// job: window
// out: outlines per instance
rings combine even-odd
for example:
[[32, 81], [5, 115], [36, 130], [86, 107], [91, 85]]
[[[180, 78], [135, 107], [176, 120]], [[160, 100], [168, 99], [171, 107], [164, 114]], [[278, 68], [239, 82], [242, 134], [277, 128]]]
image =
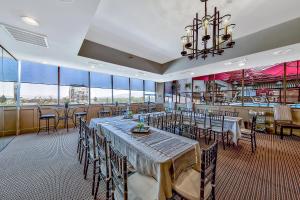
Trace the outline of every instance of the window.
[[156, 86], [155, 82], [147, 80], [145, 80], [145, 102], [155, 102], [156, 100]]
[[119, 103], [129, 103], [129, 78], [118, 76], [113, 76], [113, 97], [114, 103], [118, 102]]
[[142, 91], [131, 91], [131, 103], [143, 103], [144, 101], [144, 92]]
[[169, 102], [167, 103], [173, 102], [172, 99], [172, 82], [166, 82], [165, 81], [164, 86], [165, 102]]
[[21, 61], [21, 78], [20, 99], [22, 105], [32, 105], [36, 104], [45, 105], [52, 105], [58, 103], [58, 67], [56, 66], [48, 65], [37, 63], [26, 61]]
[[95, 104], [98, 103], [112, 103], [112, 76], [110, 75], [92, 72], [90, 73], [91, 91], [90, 89], [91, 95], [91, 103]]
[[61, 67], [60, 70], [60, 104], [65, 104], [63, 103], [68, 102], [71, 104], [88, 104], [89, 102], [89, 83], [88, 85], [89, 79], [89, 72], [80, 70], [73, 69], [69, 68]]
[[144, 101], [144, 81], [139, 79], [130, 79], [131, 95], [131, 103], [143, 103]]
[[1, 47], [0, 52], [0, 101], [0, 105], [15, 105], [16, 103], [16, 89], [15, 91], [18, 74], [18, 62], [12, 57], [4, 50]]

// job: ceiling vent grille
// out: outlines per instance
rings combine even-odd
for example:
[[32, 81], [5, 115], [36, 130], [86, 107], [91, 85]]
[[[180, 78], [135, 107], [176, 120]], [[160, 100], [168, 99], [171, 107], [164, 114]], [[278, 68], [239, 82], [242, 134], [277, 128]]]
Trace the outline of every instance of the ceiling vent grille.
[[48, 48], [48, 45], [47, 36], [29, 31], [19, 28], [4, 24], [1, 24], [6, 31], [16, 40], [20, 42], [21, 42], [37, 46]]

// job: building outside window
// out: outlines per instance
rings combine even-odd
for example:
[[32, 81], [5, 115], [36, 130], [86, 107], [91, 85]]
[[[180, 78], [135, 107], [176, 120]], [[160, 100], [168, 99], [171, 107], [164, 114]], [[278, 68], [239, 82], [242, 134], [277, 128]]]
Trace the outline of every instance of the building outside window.
[[90, 73], [91, 91], [90, 89], [91, 95], [91, 103], [94, 104], [100, 103], [103, 104], [108, 104], [112, 103], [112, 76], [107, 74], [104, 74], [92, 72]]
[[129, 103], [129, 78], [125, 77], [117, 76], [113, 76], [113, 99], [114, 103]]
[[42, 105], [53, 105], [58, 103], [58, 66], [47, 65], [33, 62], [25, 61], [21, 61], [21, 78], [20, 99], [22, 105], [33, 105], [37, 104]]
[[80, 70], [62, 67], [60, 69], [60, 104], [63, 104], [67, 102], [71, 104], [88, 104], [89, 102], [89, 72]]

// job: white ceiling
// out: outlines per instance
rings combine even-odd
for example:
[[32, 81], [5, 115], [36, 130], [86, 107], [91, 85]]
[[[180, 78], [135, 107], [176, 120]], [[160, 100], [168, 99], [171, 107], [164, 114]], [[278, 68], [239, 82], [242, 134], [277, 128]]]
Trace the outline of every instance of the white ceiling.
[[[1, 0], [0, 13], [0, 23], [4, 23], [48, 36], [49, 48], [44, 48], [16, 42], [0, 27], [0, 43], [10, 51], [19, 59], [29, 60], [64, 66], [120, 75], [160, 81], [190, 77], [190, 71], [177, 71], [176, 73], [161, 75], [147, 72], [81, 57], [77, 55], [82, 43], [85, 38], [92, 41], [154, 61], [159, 63], [163, 63], [180, 57], [180, 37], [183, 33], [184, 28], [191, 20], [196, 11], [203, 13], [200, 6], [200, 0], [75, 0], [71, 3], [64, 3], [59, 0]], [[242, 0], [209, 0], [210, 5], [219, 5], [223, 13], [231, 13], [233, 22], [237, 24], [236, 37], [244, 36], [300, 16], [299, 10], [300, 0]], [[34, 27], [23, 23], [19, 17], [24, 15], [33, 17], [39, 21], [40, 27]], [[198, 75], [206, 74], [210, 66], [200, 66], [192, 70]], [[266, 63], [277, 62], [271, 58]], [[255, 57], [249, 56], [249, 63]], [[93, 69], [90, 62], [95, 63]], [[290, 59], [296, 55], [285, 58]], [[225, 71], [225, 67], [220, 69]], [[260, 56], [264, 54], [256, 54]]]
[[[87, 35], [87, 39], [95, 42], [151, 60], [162, 64], [180, 57], [181, 46], [180, 42], [180, 38], [184, 32], [184, 27], [192, 22], [192, 19], [196, 12], [199, 12], [200, 16], [204, 13], [204, 4], [197, 0], [106, 0], [102, 0], [95, 15]], [[232, 23], [236, 23], [237, 27], [234, 34], [236, 38], [250, 34], [295, 18], [300, 16], [299, 8], [300, 4], [299, 0], [235, 0], [208, 0], [209, 9], [207, 10], [212, 12], [214, 6], [218, 6], [222, 14], [232, 13]]]

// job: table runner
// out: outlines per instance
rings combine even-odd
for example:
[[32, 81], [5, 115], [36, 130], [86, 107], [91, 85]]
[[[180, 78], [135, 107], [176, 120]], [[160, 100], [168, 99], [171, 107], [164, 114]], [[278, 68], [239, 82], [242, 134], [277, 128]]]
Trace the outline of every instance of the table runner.
[[[172, 197], [172, 190], [171, 183], [173, 179], [177, 177], [180, 172], [192, 166], [199, 166], [200, 151], [200, 147], [198, 142], [151, 127], [149, 135], [140, 135], [132, 134], [130, 130], [138, 123], [131, 120], [126, 120], [121, 117], [116, 117], [112, 118], [92, 119], [91, 126], [100, 130], [106, 136], [108, 140], [111, 140], [113, 146], [119, 150], [123, 154], [127, 156], [128, 160], [138, 172], [146, 175], [151, 176], [157, 180], [159, 185], [158, 199], [164, 199]], [[179, 159], [182, 162], [178, 162]]]
[[[236, 145], [238, 144], [238, 140], [241, 136], [241, 128], [243, 128], [244, 127], [243, 118], [239, 117], [224, 116], [224, 131], [229, 131], [231, 132], [233, 137], [232, 138], [232, 142], [236, 144]], [[166, 113], [164, 112], [155, 112], [153, 113], [149, 113], [150, 117], [151, 116], [159, 114]], [[206, 118], [207, 116], [206, 124], [207, 122], [207, 127], [209, 127], [209, 119], [207, 115]], [[138, 114], [134, 116], [134, 119], [138, 119], [139, 114]]]

